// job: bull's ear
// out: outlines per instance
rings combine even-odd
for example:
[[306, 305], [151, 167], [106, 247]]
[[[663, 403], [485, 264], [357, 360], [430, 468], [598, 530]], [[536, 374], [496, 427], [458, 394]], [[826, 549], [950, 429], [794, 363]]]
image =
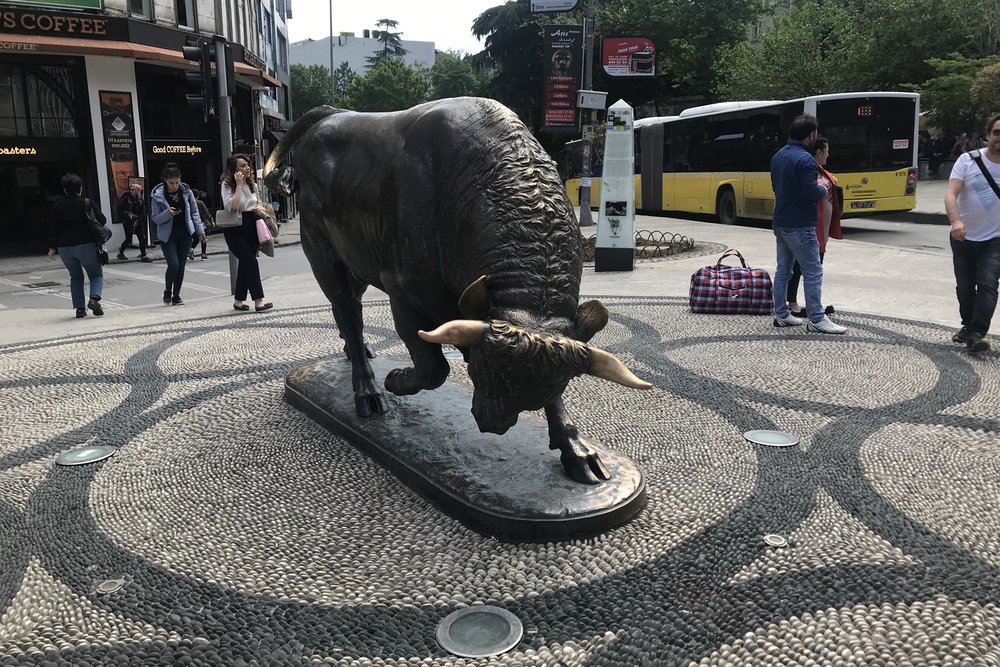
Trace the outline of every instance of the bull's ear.
[[576, 340], [587, 342], [606, 326], [609, 318], [608, 311], [599, 300], [589, 300], [579, 305], [573, 335]]
[[459, 311], [464, 318], [469, 319], [478, 319], [483, 320], [487, 318], [489, 314], [489, 300], [487, 288], [487, 284], [488, 276], [483, 275], [466, 288], [460, 298], [459, 303]]

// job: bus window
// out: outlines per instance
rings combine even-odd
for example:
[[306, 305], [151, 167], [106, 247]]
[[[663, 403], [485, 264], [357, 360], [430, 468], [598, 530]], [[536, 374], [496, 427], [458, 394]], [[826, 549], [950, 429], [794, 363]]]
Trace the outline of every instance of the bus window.
[[858, 98], [818, 101], [817, 106], [817, 115], [821, 135], [830, 140], [831, 154], [827, 167], [830, 171], [842, 173], [867, 170], [872, 167], [871, 152], [871, 138], [874, 109], [871, 98]]

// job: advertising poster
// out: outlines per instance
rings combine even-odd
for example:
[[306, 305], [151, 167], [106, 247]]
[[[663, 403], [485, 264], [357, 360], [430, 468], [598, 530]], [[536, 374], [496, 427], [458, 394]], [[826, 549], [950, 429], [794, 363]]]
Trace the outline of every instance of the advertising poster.
[[575, 130], [577, 126], [576, 92], [581, 86], [583, 43], [583, 26], [554, 25], [544, 27], [545, 44], [544, 59], [543, 128], [551, 130]]
[[112, 197], [113, 202], [128, 190], [130, 177], [137, 176], [137, 151], [134, 128], [132, 97], [130, 92], [99, 91], [99, 97]]
[[603, 54], [602, 61], [604, 72], [613, 77], [650, 77], [655, 76], [655, 69], [656, 53], [654, 44], [650, 39], [641, 37], [609, 37], [603, 39]]

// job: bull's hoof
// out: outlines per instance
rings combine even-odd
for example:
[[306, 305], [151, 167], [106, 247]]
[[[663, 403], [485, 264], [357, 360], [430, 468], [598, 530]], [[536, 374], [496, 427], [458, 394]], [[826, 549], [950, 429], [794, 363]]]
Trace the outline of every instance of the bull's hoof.
[[[365, 353], [368, 359], [374, 359], [376, 355], [366, 343], [363, 349], [365, 349]], [[345, 355], [348, 360], [352, 360], [348, 346], [345, 345], [344, 350]]]
[[560, 457], [563, 467], [571, 479], [581, 484], [598, 484], [611, 479], [611, 475], [600, 459], [598, 453], [593, 453], [583, 456], [577, 456], [563, 452]]
[[367, 395], [355, 395], [355, 400], [356, 414], [360, 417], [366, 418], [375, 415], [384, 414], [387, 410], [384, 398], [378, 393]]
[[385, 388], [392, 393], [399, 396], [410, 395], [416, 394], [424, 388], [423, 384], [419, 379], [414, 369], [412, 368], [395, 369], [391, 370], [386, 376], [384, 383]]

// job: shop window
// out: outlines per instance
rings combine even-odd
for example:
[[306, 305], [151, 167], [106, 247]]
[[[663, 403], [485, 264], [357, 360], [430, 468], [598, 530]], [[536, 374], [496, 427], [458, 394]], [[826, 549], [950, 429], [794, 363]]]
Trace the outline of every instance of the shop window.
[[71, 68], [64, 66], [32, 66], [0, 65], [0, 136], [51, 138], [78, 137], [77, 124], [73, 111], [73, 78]]
[[128, 0], [129, 13], [134, 16], [140, 16], [146, 18], [153, 18], [153, 4], [152, 0]]
[[178, 26], [192, 29], [196, 29], [196, 21], [195, 0], [175, 0], [176, 21]]

